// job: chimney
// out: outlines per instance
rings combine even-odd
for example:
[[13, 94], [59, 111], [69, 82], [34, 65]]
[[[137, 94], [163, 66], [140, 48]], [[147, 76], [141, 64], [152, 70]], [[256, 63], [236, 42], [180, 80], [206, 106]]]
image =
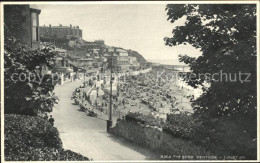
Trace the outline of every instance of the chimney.
[[76, 27], [79, 29], [79, 26]]
[[49, 27], [51, 27], [51, 24], [49, 24]]
[[72, 25], [70, 23], [70, 28], [72, 28]]
[[62, 24], [59, 24], [60, 27], [62, 27]]

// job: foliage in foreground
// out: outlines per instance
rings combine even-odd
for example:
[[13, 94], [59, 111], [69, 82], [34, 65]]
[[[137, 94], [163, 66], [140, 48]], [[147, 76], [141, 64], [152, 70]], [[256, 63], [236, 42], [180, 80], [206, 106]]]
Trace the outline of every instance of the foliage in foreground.
[[62, 148], [62, 144], [58, 131], [55, 127], [51, 126], [49, 122], [44, 119], [40, 117], [27, 116], [11, 114], [6, 114], [5, 117], [4, 140], [5, 146], [5, 160], [10, 161], [32, 161], [55, 160], [73, 160], [78, 161], [83, 160], [87, 160], [89, 159], [77, 153], [73, 152], [69, 150], [65, 150]]
[[5, 94], [4, 98], [5, 102], [5, 113], [16, 113], [30, 115], [35, 115], [40, 112], [50, 112], [56, 102], [57, 98], [53, 92], [54, 87], [56, 83], [55, 82], [50, 75], [42, 75], [42, 67], [47, 66], [50, 70], [54, 64], [54, 59], [55, 53], [51, 52], [52, 48], [50, 47], [46, 47], [42, 50], [36, 49], [37, 50], [32, 50], [22, 44], [17, 40], [13, 37], [5, 34], [4, 55], [4, 88]]
[[256, 159], [257, 153], [257, 146], [256, 139], [250, 137], [250, 134], [243, 130], [242, 130], [240, 125], [236, 123], [232, 120], [222, 119], [211, 119], [215, 122], [204, 123], [198, 120], [196, 117], [183, 114], [177, 115], [169, 114], [167, 118], [165, 125], [163, 126], [163, 130], [168, 133], [169, 133], [175, 137], [184, 138], [182, 139], [190, 140], [196, 144], [200, 145], [212, 152], [220, 156], [229, 155], [233, 155], [245, 157], [244, 159]]
[[[166, 8], [168, 19], [172, 24], [182, 18], [186, 19], [183, 26], [176, 26], [172, 32], [173, 36], [165, 38], [165, 44], [169, 46], [175, 46], [188, 43], [194, 47], [200, 49], [202, 55], [196, 58], [181, 54], [179, 60], [189, 65], [193, 74], [185, 78], [188, 84], [194, 87], [200, 85], [204, 87], [204, 92], [193, 104], [194, 111], [197, 116], [208, 123], [211, 118], [216, 118], [220, 120], [225, 119], [232, 119], [235, 123], [239, 121], [243, 122], [241, 127], [242, 131], [246, 131], [251, 137], [256, 138], [257, 118], [256, 101], [257, 103], [256, 74], [256, 4], [168, 4]], [[210, 84], [208, 88], [204, 83]]]
[[[197, 57], [191, 57], [185, 54], [179, 54], [179, 60], [189, 65], [192, 73], [187, 75], [186, 82], [193, 87], [202, 86], [204, 90], [203, 94], [193, 102], [194, 114], [204, 124], [199, 133], [201, 138], [208, 138], [209, 145], [219, 146], [239, 155], [247, 155], [248, 159], [256, 158], [257, 116], [257, 98], [256, 51], [256, 4], [168, 4], [166, 8], [168, 19], [172, 24], [182, 18], [186, 19], [183, 26], [176, 26], [172, 32], [172, 37], [165, 37], [165, 44], [169, 46], [175, 46], [183, 44], [189, 44], [201, 51], [202, 55]], [[176, 127], [172, 126], [170, 130], [174, 131]]]

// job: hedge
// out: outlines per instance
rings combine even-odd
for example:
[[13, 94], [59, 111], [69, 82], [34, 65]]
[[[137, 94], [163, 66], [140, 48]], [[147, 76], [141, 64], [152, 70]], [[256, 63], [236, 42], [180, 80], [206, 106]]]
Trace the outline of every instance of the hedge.
[[69, 150], [64, 150], [62, 147], [62, 142], [59, 136], [58, 130], [54, 127], [46, 120], [40, 117], [34, 116], [30, 116], [11, 114], [6, 114], [5, 117], [4, 133], [5, 153], [5, 160], [10, 161], [30, 161], [53, 160], [89, 160], [88, 158], [76, 153]]
[[146, 125], [155, 126], [162, 127], [161, 121], [157, 120], [156, 118], [151, 115], [145, 115], [137, 112], [131, 113], [132, 112], [128, 113], [125, 117], [126, 121], [134, 122]]
[[32, 148], [32, 146], [29, 150], [25, 151], [19, 151], [19, 153], [17, 154], [13, 154], [5, 155], [5, 160], [8, 161], [85, 161], [83, 160], [87, 161], [89, 159], [77, 153], [73, 152], [69, 150], [59, 149], [51, 148], [45, 147], [47, 148]]
[[197, 129], [201, 126], [199, 122], [194, 118], [193, 117], [186, 114], [169, 114], [168, 116], [167, 114], [167, 119], [163, 127], [163, 131], [169, 133], [175, 137], [183, 138], [188, 140], [192, 140], [196, 134]]
[[176, 137], [182, 138], [190, 140], [193, 139], [194, 136], [196, 132], [196, 129], [200, 126], [198, 122], [191, 116], [184, 114], [175, 114], [177, 115], [171, 114], [167, 115], [167, 119], [165, 123], [155, 118], [154, 116], [150, 115], [145, 115], [141, 113], [135, 112], [133, 113], [128, 113], [125, 117], [126, 121], [139, 123], [140, 124], [148, 125], [153, 126], [157, 126], [161, 128], [166, 132]]

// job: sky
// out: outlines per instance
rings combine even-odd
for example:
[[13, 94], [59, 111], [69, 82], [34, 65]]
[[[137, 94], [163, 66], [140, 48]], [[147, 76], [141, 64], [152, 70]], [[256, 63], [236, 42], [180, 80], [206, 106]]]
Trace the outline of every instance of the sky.
[[178, 54], [187, 54], [191, 56], [196, 56], [200, 55], [200, 51], [189, 45], [184, 45], [173, 47], [165, 46], [163, 38], [172, 36], [171, 32], [176, 26], [184, 24], [185, 19], [182, 18], [173, 24], [168, 21], [165, 9], [165, 4], [76, 4], [70, 5], [66, 4], [42, 4], [31, 7], [41, 8], [41, 13], [39, 19], [41, 27], [44, 23], [47, 27], [50, 24], [54, 26], [61, 24], [68, 27], [71, 23], [74, 26], [78, 26], [82, 31], [84, 40], [88, 41], [92, 41], [100, 39], [105, 41], [105, 44], [111, 46], [116, 46], [137, 51], [147, 60], [157, 61], [161, 63], [166, 62], [170, 64], [179, 64], [178, 59]]

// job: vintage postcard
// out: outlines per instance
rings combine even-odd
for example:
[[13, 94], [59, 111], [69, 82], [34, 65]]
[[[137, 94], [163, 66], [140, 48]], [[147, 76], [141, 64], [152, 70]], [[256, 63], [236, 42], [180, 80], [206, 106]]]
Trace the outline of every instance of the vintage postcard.
[[1, 2], [1, 162], [53, 161], [138, 162], [259, 162], [259, 19], [259, 1], [247, 1], [102, 1], [86, 2], [82, 1], [38, 2]]

